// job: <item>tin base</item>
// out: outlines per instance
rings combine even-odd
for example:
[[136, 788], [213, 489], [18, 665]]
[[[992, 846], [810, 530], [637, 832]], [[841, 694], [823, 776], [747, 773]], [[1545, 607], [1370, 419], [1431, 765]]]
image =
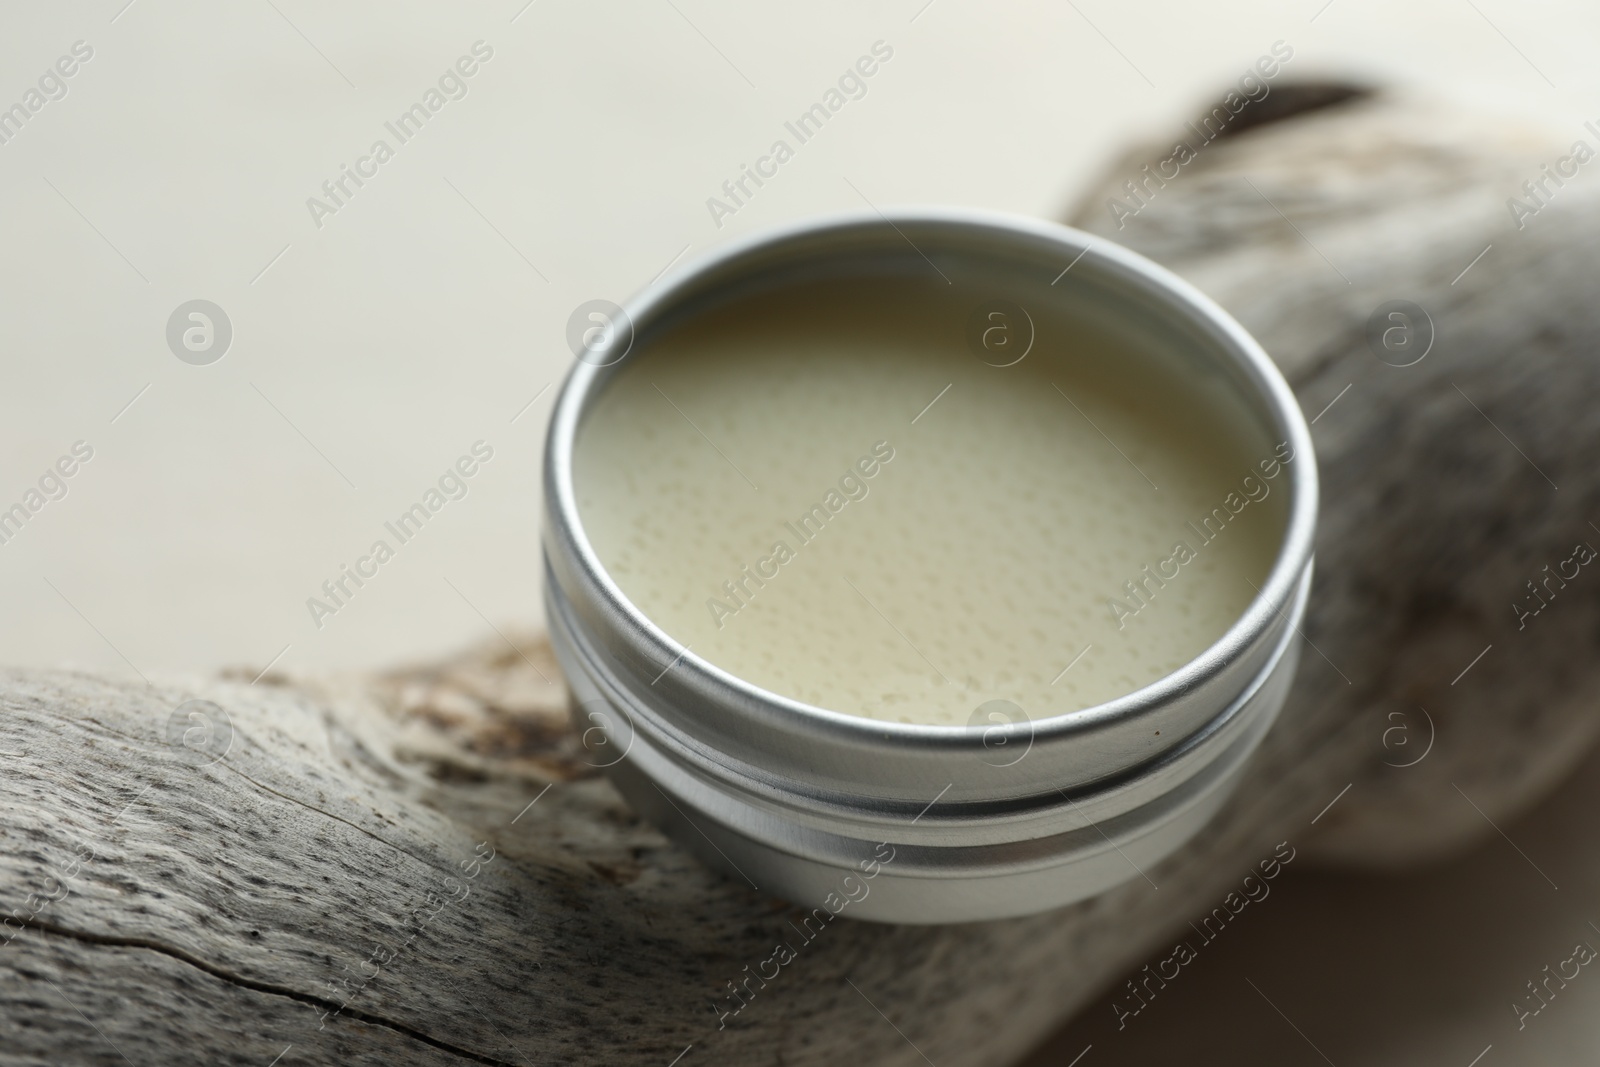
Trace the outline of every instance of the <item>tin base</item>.
[[[1233, 705], [1177, 748], [1105, 788], [1050, 798], [1036, 809], [1003, 817], [943, 817], [935, 807], [908, 826], [882, 820], [877, 839], [856, 819], [841, 818], [837, 824], [759, 802], [695, 773], [669, 757], [634, 725], [626, 732], [627, 749], [603, 769], [633, 808], [708, 865], [756, 889], [818, 910], [821, 915], [900, 924], [940, 924], [992, 920], [1031, 914], [1084, 900], [1135, 878], [1150, 880], [1150, 870], [1191, 840], [1230, 795], [1248, 760], [1283, 706], [1299, 660], [1298, 633], [1287, 626], [1264, 670]], [[592, 709], [603, 704], [633, 725], [637, 717], [589, 680], [603, 675], [575, 641], [556, 605], [551, 605], [552, 644], [574, 688], [574, 717], [580, 730], [596, 728]], [[1309, 566], [1287, 615], [1297, 620], [1303, 612], [1311, 577]]]

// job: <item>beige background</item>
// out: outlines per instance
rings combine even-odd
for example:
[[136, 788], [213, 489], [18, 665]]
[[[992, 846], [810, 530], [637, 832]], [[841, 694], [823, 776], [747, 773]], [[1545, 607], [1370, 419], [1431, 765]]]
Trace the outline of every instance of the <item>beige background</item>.
[[[1551, 88], [1466, 0], [1398, 5], [1359, 0], [1307, 3], [996, 5], [959, 0], [809, 4], [788, 13], [704, 0], [579, 4], [564, 0], [465, 5], [202, 3], [118, 0], [92, 5], [11, 6], [0, 39], [0, 101], [13, 102], [78, 38], [96, 55], [0, 154], [0, 274], [7, 387], [0, 395], [0, 501], [15, 502], [50, 462], [81, 437], [97, 450], [65, 499], [48, 505], [0, 554], [5, 660], [149, 671], [265, 663], [286, 646], [282, 666], [376, 664], [449, 646], [488, 631], [445, 578], [497, 624], [538, 612], [537, 468], [552, 389], [512, 424], [513, 415], [564, 371], [566, 316], [587, 298], [625, 299], [664, 270], [738, 234], [811, 213], [862, 207], [846, 178], [877, 204], [938, 201], [1052, 215], [1135, 133], [1165, 134], [1189, 105], [1283, 39], [1296, 49], [1286, 73], [1357, 70], [1438, 83], [1499, 105], [1537, 109], [1578, 132], [1583, 114], [1600, 115], [1599, 11], [1576, 4], [1477, 3], [1563, 91]], [[471, 488], [319, 632], [304, 602], [478, 438], [497, 452]], [[879, 38], [896, 50], [869, 87], [719, 231], [704, 201]], [[451, 102], [319, 231], [304, 203], [479, 38], [496, 49], [462, 100]], [[221, 304], [235, 327], [231, 351], [207, 368], [180, 364], [163, 340], [168, 314], [193, 297]]]
[[[1341, 72], [1421, 83], [1572, 129], [1600, 115], [1600, 9], [1587, 4], [1467, 0], [981, 4], [968, 0], [809, 3], [785, 9], [712, 0], [434, 4], [111, 0], [97, 4], [7, 5], [0, 40], [0, 106], [8, 106], [80, 38], [96, 54], [0, 153], [0, 360], [0, 508], [20, 499], [45, 467], [83, 438], [96, 456], [0, 553], [0, 655], [13, 664], [72, 664], [125, 674], [278, 663], [287, 669], [377, 664], [444, 649], [539, 615], [538, 464], [553, 385], [571, 358], [561, 339], [568, 313], [588, 298], [622, 299], [725, 239], [819, 211], [876, 205], [932, 201], [1056, 215], [1130, 137], [1167, 134], [1190, 106], [1283, 39], [1296, 50], [1287, 75]], [[1406, 886], [1294, 879], [1237, 940], [1272, 950], [1267, 977], [1340, 1063], [1371, 1027], [1397, 1062], [1461, 1064], [1494, 1041], [1485, 1063], [1578, 1062], [1600, 1036], [1577, 991], [1538, 1020], [1514, 1056], [1502, 1059], [1509, 998], [1593, 911], [1600, 870], [1572, 808], [1525, 829], [1563, 872], [1557, 894], [1493, 851]], [[453, 503], [319, 631], [304, 603], [479, 438], [496, 449], [464, 500]], [[896, 50], [868, 87], [720, 230], [704, 202], [880, 38]], [[304, 203], [479, 38], [495, 49], [469, 86], [319, 230]], [[1212, 1029], [1153, 1012], [1135, 1041], [1250, 1040], [1282, 1022], [1227, 984], [1194, 974], [1183, 993]], [[223, 306], [235, 330], [227, 356], [209, 367], [186, 366], [167, 350], [164, 325], [176, 305], [199, 297]]]

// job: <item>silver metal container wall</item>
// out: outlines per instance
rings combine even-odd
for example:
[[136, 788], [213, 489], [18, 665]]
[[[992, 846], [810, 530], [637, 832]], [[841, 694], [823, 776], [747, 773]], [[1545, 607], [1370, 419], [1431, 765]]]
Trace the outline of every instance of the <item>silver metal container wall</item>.
[[[849, 899], [848, 917], [903, 923], [961, 922], [1030, 913], [1080, 900], [1135, 876], [1176, 849], [1216, 810], [1282, 705], [1298, 659], [1297, 632], [1311, 580], [1317, 482], [1309, 431], [1290, 390], [1258, 344], [1220, 308], [1174, 275], [1133, 253], [1077, 231], [1037, 221], [973, 211], [928, 209], [845, 216], [800, 224], [732, 244], [647, 290], [627, 307], [605, 358], [580, 358], [565, 382], [552, 417], [545, 460], [546, 605], [553, 641], [574, 691], [574, 717], [590, 749], [633, 806], [710, 864], [769, 892], [811, 907]], [[687, 651], [629, 601], [610, 578], [584, 531], [574, 490], [574, 442], [588, 410], [618, 369], [649, 355], [653, 335], [733, 298], [837, 274], [899, 276], [930, 270], [978, 277], [1023, 305], [1077, 296], [1106, 316], [1141, 323], [1238, 398], [1263, 433], [1291, 445], [1284, 534], [1259, 593], [1223, 636], [1184, 667], [1126, 696], [1070, 713], [997, 727], [939, 726], [875, 720], [815, 707], [758, 688]], [[1054, 285], [1070, 263], [1070, 287]]]

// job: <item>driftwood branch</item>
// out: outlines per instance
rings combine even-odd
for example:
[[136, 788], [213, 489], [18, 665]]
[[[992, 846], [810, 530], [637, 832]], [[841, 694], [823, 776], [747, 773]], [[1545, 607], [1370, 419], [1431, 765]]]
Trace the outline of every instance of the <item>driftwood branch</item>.
[[[1078, 906], [1026, 919], [937, 929], [836, 921], [809, 938], [792, 926], [793, 908], [705, 870], [632, 815], [586, 759], [567, 721], [558, 670], [536, 634], [426, 668], [350, 679], [175, 680], [144, 686], [76, 673], [12, 671], [0, 680], [0, 909], [10, 914], [0, 947], [0, 1063], [415, 1064], [601, 1064], [740, 1063], [1007, 1064], [1132, 963], [1153, 955], [1287, 842], [1296, 862], [1403, 863], [1458, 849], [1549, 788], [1594, 739], [1600, 575], [1586, 565], [1520, 620], [1513, 605], [1596, 531], [1600, 313], [1588, 291], [1600, 203], [1573, 184], [1517, 231], [1503, 202], [1567, 141], [1382, 95], [1294, 113], [1213, 143], [1118, 229], [1104, 203], [1164, 146], [1131, 155], [1084, 205], [1078, 221], [1170, 264], [1235, 312], [1280, 361], [1312, 416], [1326, 488], [1317, 577], [1301, 674], [1289, 704], [1235, 798], [1192, 844], [1144, 877]], [[1365, 339], [1372, 310], [1395, 298], [1422, 305], [1438, 333], [1428, 357], [1404, 369], [1378, 361]], [[773, 971], [778, 944], [794, 956]]]

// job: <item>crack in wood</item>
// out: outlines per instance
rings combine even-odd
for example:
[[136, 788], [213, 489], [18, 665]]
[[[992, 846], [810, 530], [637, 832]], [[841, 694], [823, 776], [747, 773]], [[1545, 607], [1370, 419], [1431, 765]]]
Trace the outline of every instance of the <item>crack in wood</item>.
[[445, 1052], [473, 1061], [498, 1067], [519, 1067], [515, 1063], [501, 1060], [458, 1046], [396, 1021], [358, 1009], [341, 1007], [338, 1003], [284, 986], [237, 975], [205, 961], [180, 948], [143, 938], [106, 935], [70, 929], [53, 923], [30, 920], [22, 924], [26, 928], [88, 944], [152, 951], [192, 967], [227, 983], [256, 992], [288, 998], [311, 1006], [325, 1009], [325, 1013], [337, 1018], [343, 1016], [368, 1024], [382, 1027]]

